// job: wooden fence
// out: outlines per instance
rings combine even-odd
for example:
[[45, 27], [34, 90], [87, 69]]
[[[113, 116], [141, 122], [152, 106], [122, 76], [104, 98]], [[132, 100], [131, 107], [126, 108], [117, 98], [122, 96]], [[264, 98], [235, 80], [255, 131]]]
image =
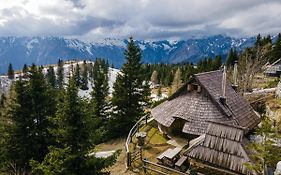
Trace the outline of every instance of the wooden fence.
[[137, 121], [137, 122], [131, 129], [127, 137], [125, 145], [126, 157], [127, 161], [126, 159], [126, 168], [131, 167], [131, 165], [132, 161], [136, 158], [135, 157], [139, 155], [138, 152], [138, 151], [131, 152], [129, 146], [131, 142], [133, 137], [139, 130], [139, 128], [140, 128], [149, 122], [148, 120], [150, 115], [147, 114]]
[[142, 160], [143, 164], [144, 173], [147, 174], [149, 170], [150, 171], [151, 171], [158, 174], [165, 175], [177, 174], [178, 175], [189, 175], [189, 174], [182, 172], [179, 171], [162, 165], [160, 165], [156, 163], [151, 162], [145, 159]]

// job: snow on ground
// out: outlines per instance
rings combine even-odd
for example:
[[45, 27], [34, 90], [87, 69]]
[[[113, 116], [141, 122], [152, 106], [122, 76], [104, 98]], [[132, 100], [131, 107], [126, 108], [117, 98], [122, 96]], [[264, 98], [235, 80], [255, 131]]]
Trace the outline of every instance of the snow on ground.
[[[69, 76], [72, 72], [73, 68], [75, 68], [76, 64], [80, 64], [78, 65], [82, 67], [83, 61], [67, 61], [65, 62], [64, 63], [64, 83], [67, 84], [69, 79]], [[0, 76], [0, 92], [2, 91], [4, 94], [8, 93], [10, 87], [13, 81], [14, 80], [7, 79], [9, 78], [5, 75], [1, 75], [3, 76]], [[116, 79], [119, 70], [114, 68], [109, 68], [109, 74], [108, 72], [109, 80], [109, 93], [112, 94], [113, 90], [113, 85]], [[88, 90], [81, 90], [80, 88], [78, 93], [80, 97], [85, 98], [90, 98], [90, 94], [92, 90], [93, 83], [89, 79], [88, 84]], [[50, 65], [43, 67], [43, 73], [46, 74], [47, 72], [47, 70]], [[51, 65], [54, 67], [54, 70], [56, 73], [57, 69], [57, 65]], [[15, 74], [15, 80], [17, 80], [20, 74]], [[87, 64], [91, 64], [90, 63], [94, 64], [94, 62], [90, 61], [86, 61]]]
[[164, 93], [163, 93], [159, 96], [156, 94], [151, 94], [151, 97], [152, 101], [159, 101], [163, 99], [168, 98], [168, 94]]
[[[64, 83], [67, 84], [69, 79], [69, 75], [71, 74], [73, 69], [75, 68], [76, 64], [80, 64], [78, 65], [82, 67], [83, 61], [67, 61], [65, 62], [64, 63]], [[18, 80], [20, 74], [15, 74], [15, 80], [11, 80], [5, 75], [0, 76], [0, 93], [1, 95], [1, 91], [6, 94], [8, 93], [11, 85], [13, 81]], [[113, 85], [120, 70], [113, 68], [109, 68], [108, 79], [109, 77], [109, 83], [108, 81], [109, 87], [109, 94], [111, 97], [113, 90]], [[93, 84], [91, 80], [89, 80], [88, 83], [88, 90], [81, 90], [80, 88], [78, 93], [80, 97], [90, 99], [91, 97], [90, 93], [92, 92], [92, 88]], [[156, 94], [151, 94], [151, 97], [152, 101], [158, 101], [168, 97], [169, 96], [165, 93], [162, 93], [161, 96], [157, 96]], [[43, 68], [43, 73], [46, 74], [47, 72], [47, 70], [50, 65], [48, 65]], [[53, 65], [55, 73], [57, 70], [57, 65], [55, 64]], [[86, 61], [87, 64], [91, 64], [90, 63], [94, 64], [94, 62], [90, 61]]]
[[116, 151], [117, 150], [113, 150], [111, 151], [102, 151], [88, 154], [90, 155], [88, 156], [95, 156], [97, 158], [107, 158], [113, 155]]

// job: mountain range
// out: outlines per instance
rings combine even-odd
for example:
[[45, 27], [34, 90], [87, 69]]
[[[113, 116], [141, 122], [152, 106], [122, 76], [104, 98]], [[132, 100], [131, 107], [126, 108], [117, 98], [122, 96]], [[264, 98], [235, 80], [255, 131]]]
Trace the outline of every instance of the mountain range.
[[[76, 39], [70, 39], [58, 37], [0, 37], [0, 73], [5, 73], [10, 62], [16, 70], [22, 68], [24, 64], [30, 65], [34, 63], [38, 65], [43, 65], [57, 63], [58, 59], [67, 60], [93, 60], [98, 57], [106, 59], [113, 65], [119, 69], [124, 62], [124, 51], [129, 40], [115, 39], [110, 39], [110, 38], [92, 42], [86, 42]], [[236, 48], [240, 52], [243, 48], [252, 46], [255, 41], [255, 37], [241, 38], [233, 38], [222, 35], [217, 35], [205, 38], [174, 41], [163, 40], [161, 41], [151, 41], [137, 40], [135, 41], [142, 51], [142, 61], [146, 63], [172, 63], [191, 62], [195, 63], [205, 57], [214, 57], [217, 55], [221, 55], [224, 59], [228, 53], [230, 48]]]

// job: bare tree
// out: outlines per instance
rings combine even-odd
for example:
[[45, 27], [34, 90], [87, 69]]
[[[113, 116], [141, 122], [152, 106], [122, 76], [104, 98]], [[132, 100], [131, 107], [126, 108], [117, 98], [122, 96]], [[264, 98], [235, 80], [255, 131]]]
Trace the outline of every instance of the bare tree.
[[247, 48], [243, 54], [241, 56], [238, 62], [238, 82], [239, 90], [243, 93], [248, 91], [252, 89], [253, 82], [256, 75], [258, 73], [262, 71], [262, 67], [267, 61], [267, 54], [271, 46], [268, 44], [269, 45], [262, 46], [258, 46], [251, 49]]
[[158, 74], [156, 70], [154, 70], [151, 77], [151, 82], [153, 86], [156, 86], [158, 83]]
[[182, 74], [180, 69], [178, 68], [174, 76], [173, 82], [172, 85], [172, 92], [174, 93], [175, 92], [181, 87], [182, 83], [182, 79], [181, 78]]

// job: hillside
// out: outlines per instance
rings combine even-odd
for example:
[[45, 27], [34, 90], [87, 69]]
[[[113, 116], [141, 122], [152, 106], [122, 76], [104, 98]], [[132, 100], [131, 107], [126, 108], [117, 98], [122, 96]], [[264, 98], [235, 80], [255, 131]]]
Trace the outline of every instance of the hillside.
[[[52, 64], [56, 63], [59, 58], [65, 60], [71, 60], [75, 59], [82, 60], [93, 60], [98, 57], [101, 58], [108, 59], [110, 64], [114, 64], [116, 68], [120, 68], [124, 61], [124, 51], [128, 42], [127, 40], [113, 39], [106, 39], [98, 41], [89, 42], [85, 42], [75, 39], [69, 39], [58, 37], [0, 37], [0, 73], [5, 73], [9, 63], [13, 63], [14, 69], [21, 69], [25, 63], [29, 65], [33, 63], [40, 65]], [[204, 57], [213, 57], [216, 55], [222, 55], [224, 59], [230, 48], [234, 47], [240, 50], [246, 47], [252, 46], [256, 38], [243, 38], [237, 39], [221, 35], [217, 35], [208, 38], [183, 40], [179, 41], [170, 41], [166, 40], [160, 41], [149, 41], [137, 40], [136, 43], [142, 50], [142, 61], [146, 63], [157, 63], [161, 62], [170, 63], [191, 62], [195, 63]]]
[[[71, 71], [71, 67], [76, 65], [77, 62], [80, 65], [78, 66], [82, 66], [83, 62], [84, 61], [68, 61], [70, 62], [65, 62], [64, 67], [64, 82], [66, 83], [68, 82], [69, 74]], [[4, 75], [0, 76], [0, 93], [1, 91], [5, 93], [9, 92], [9, 89], [12, 83], [12, 79], [11, 81], [8, 77], [9, 76]], [[119, 71], [118, 69], [113, 68], [109, 68], [109, 74], [108, 72], [109, 82], [109, 92], [111, 93], [113, 89], [113, 84]], [[82, 97], [88, 98], [90, 97], [90, 93], [92, 90], [93, 83], [92, 82], [90, 78], [88, 81], [88, 90], [83, 90], [79, 89], [79, 96]], [[43, 69], [43, 73], [46, 74], [47, 72], [48, 66], [45, 66]], [[21, 73], [16, 73], [15, 76], [15, 80], [17, 80], [19, 78], [20, 74]], [[87, 64], [91, 64], [90, 63], [94, 64], [95, 63], [91, 61], [87, 61]], [[54, 67], [55, 73], [57, 69], [57, 65], [53, 65]]]

